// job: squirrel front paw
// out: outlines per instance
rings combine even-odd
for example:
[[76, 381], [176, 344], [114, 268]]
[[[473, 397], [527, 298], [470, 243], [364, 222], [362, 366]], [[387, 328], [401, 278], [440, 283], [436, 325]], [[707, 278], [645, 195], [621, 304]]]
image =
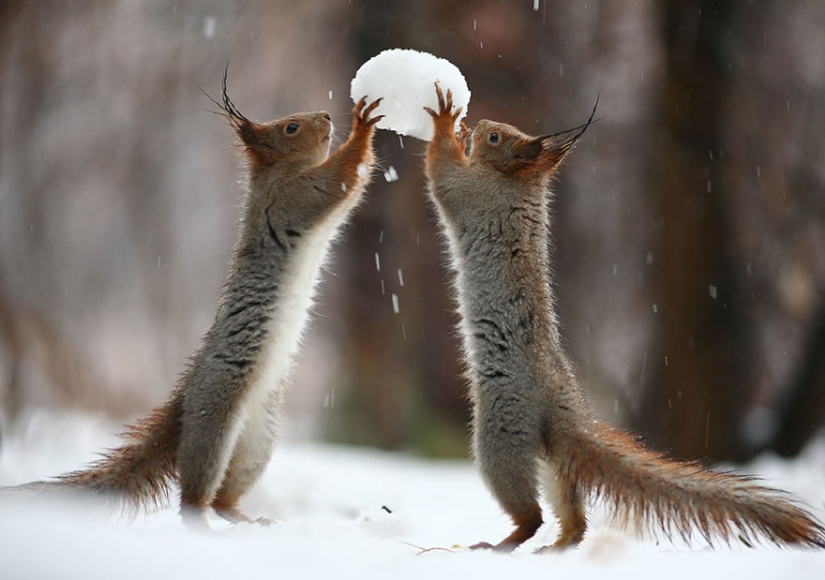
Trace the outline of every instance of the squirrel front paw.
[[457, 139], [460, 143], [464, 143], [469, 135], [469, 130], [462, 121], [459, 132], [456, 135], [455, 126], [456, 122], [462, 112], [463, 108], [459, 107], [453, 110], [452, 91], [448, 89], [445, 97], [438, 80], [435, 85], [438, 102], [438, 112], [428, 107], [423, 107], [432, 117], [435, 124], [436, 134], [440, 134], [455, 135]]
[[379, 98], [367, 105], [367, 97], [363, 96], [353, 108], [353, 130], [366, 130], [370, 129], [382, 119], [384, 118], [384, 115], [380, 115], [370, 118], [370, 114], [378, 107], [383, 99]]
[[[441, 84], [435, 80], [435, 93], [438, 97], [438, 111], [437, 113], [428, 107], [423, 107], [437, 123], [443, 120], [450, 120], [451, 127], [455, 127], [456, 120], [464, 109], [460, 106], [453, 112], [453, 92], [447, 88], [447, 98], [444, 97], [444, 93], [441, 89]], [[461, 125], [465, 129], [464, 124]]]

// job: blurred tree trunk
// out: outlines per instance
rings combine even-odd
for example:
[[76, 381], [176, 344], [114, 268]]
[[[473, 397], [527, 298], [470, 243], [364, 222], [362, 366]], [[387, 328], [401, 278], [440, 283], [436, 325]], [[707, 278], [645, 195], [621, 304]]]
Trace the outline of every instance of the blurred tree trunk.
[[825, 303], [822, 303], [812, 329], [799, 367], [785, 391], [779, 406], [779, 418], [775, 437], [769, 447], [785, 457], [792, 457], [798, 454], [806, 443], [822, 425], [825, 418]]
[[[466, 455], [466, 402], [452, 305], [444, 288], [448, 280], [434, 216], [427, 200], [421, 161], [424, 143], [408, 136], [402, 139], [386, 130], [376, 133], [375, 146], [380, 165], [367, 192], [367, 202], [359, 209], [337, 254], [345, 282], [337, 299], [342, 308], [343, 328], [339, 337], [347, 374], [337, 381], [341, 389], [329, 434], [334, 440], [391, 449], [414, 447], [426, 453], [438, 455]], [[355, 68], [388, 47], [414, 45], [417, 32], [413, 24], [423, 20], [410, 16], [427, 8], [424, 4], [398, 4], [389, 12], [385, 2], [373, 0], [362, 3], [352, 36]], [[392, 165], [399, 181], [388, 181], [383, 174]]]
[[646, 434], [654, 445], [689, 459], [712, 456], [714, 460], [743, 459], [739, 429], [744, 411], [747, 374], [742, 364], [744, 338], [736, 301], [736, 280], [731, 267], [727, 238], [726, 188], [722, 138], [729, 85], [725, 59], [726, 37], [732, 15], [731, 2], [711, 0], [680, 0], [667, 3], [663, 21], [663, 39], [666, 57], [666, 76], [659, 104], [662, 131], [654, 137], [657, 143], [652, 161], [654, 189], [660, 212], [658, 294], [654, 309], [660, 318], [658, 351], [653, 358], [653, 380], [649, 381], [635, 426]]

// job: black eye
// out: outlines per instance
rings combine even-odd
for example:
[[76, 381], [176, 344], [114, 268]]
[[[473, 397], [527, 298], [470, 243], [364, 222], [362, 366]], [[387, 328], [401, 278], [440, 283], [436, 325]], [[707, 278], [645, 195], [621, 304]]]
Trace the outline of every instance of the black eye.
[[489, 135], [489, 141], [494, 144], [499, 142], [499, 134], [495, 132], [494, 132]]
[[289, 134], [293, 134], [298, 130], [299, 126], [298, 124], [294, 123], [290, 123], [286, 128], [286, 133]]

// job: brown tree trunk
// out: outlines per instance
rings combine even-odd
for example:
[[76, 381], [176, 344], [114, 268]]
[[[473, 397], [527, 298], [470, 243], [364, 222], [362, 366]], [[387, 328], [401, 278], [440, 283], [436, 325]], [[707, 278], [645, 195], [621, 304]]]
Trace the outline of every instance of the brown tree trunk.
[[[339, 338], [347, 376], [339, 377], [340, 392], [336, 397], [336, 409], [327, 433], [333, 440], [392, 449], [412, 447], [434, 455], [466, 455], [467, 409], [458, 343], [454, 330], [454, 308], [445, 289], [448, 279], [435, 219], [427, 200], [421, 161], [424, 142], [379, 130], [374, 141], [380, 165], [367, 192], [368, 200], [358, 211], [337, 254], [344, 280], [337, 301], [341, 305], [342, 321]], [[423, 19], [410, 16], [427, 8], [426, 3], [399, 4], [389, 11], [384, 2], [365, 2], [358, 8], [361, 15], [352, 33], [354, 61], [356, 67], [390, 46], [412, 46], [418, 32], [413, 25]], [[392, 167], [399, 180], [389, 182], [383, 174]]]
[[770, 447], [784, 457], [795, 457], [825, 421], [825, 302], [820, 307], [799, 366], [790, 383], [785, 390], [779, 405], [779, 419], [774, 440], [770, 443]]
[[635, 427], [643, 431], [654, 445], [686, 458], [742, 459], [743, 451], [738, 433], [743, 411], [745, 376], [740, 360], [743, 339], [736, 301], [736, 281], [732, 273], [728, 252], [724, 155], [721, 136], [727, 91], [724, 43], [731, 12], [731, 2], [710, 0], [682, 0], [667, 3], [663, 23], [666, 60], [666, 77], [659, 103], [662, 131], [655, 137], [657, 145], [652, 159], [654, 192], [661, 213], [658, 225], [660, 249], [657, 298], [653, 307], [659, 318], [658, 354], [651, 357], [653, 376], [647, 387]]

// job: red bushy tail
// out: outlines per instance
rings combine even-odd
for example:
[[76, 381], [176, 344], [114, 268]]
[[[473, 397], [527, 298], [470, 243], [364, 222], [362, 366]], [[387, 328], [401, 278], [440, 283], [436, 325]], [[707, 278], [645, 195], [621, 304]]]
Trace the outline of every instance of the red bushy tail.
[[795, 544], [825, 548], [825, 527], [780, 491], [756, 485], [752, 478], [725, 473], [711, 472], [694, 463], [672, 461], [644, 448], [629, 435], [599, 423], [590, 434], [578, 432], [566, 435], [559, 443], [563, 448], [555, 457], [560, 476], [565, 481], [576, 482], [583, 497], [605, 498], [618, 522], [634, 524], [637, 528], [660, 529], [669, 537], [677, 535], [688, 541], [696, 530], [710, 543], [718, 537], [729, 543], [738, 531], [745, 539], [762, 538], [777, 544]]
[[51, 480], [33, 482], [6, 489], [48, 494], [58, 497], [102, 498], [113, 510], [122, 511], [127, 517], [134, 517], [141, 511], [157, 507], [168, 499], [169, 486], [177, 479], [175, 462], [180, 430], [180, 406], [176, 398], [150, 412], [148, 416], [127, 428], [123, 434], [124, 444], [107, 452], [98, 460], [85, 469], [68, 473]]

